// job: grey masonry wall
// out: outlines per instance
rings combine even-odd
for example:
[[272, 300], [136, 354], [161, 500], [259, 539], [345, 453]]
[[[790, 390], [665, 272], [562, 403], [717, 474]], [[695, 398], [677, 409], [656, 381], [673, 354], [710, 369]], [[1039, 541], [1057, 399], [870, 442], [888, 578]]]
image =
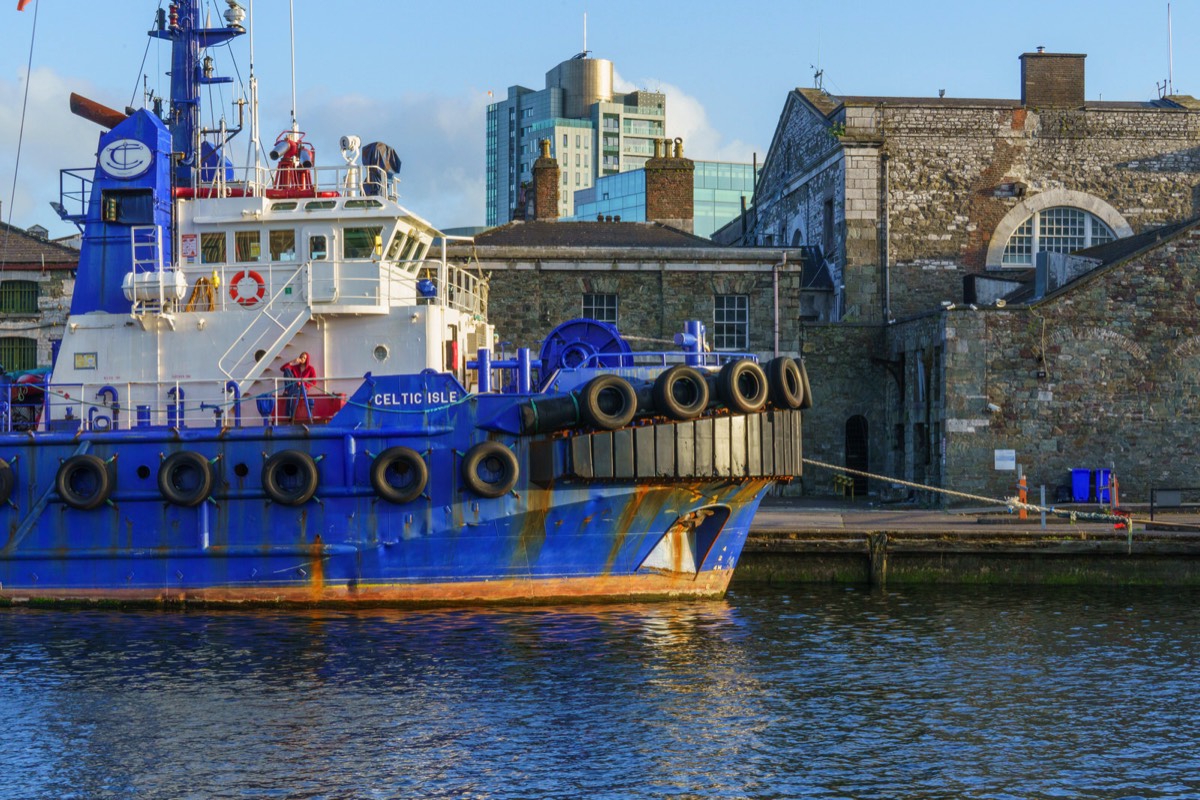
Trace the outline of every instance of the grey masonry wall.
[[1200, 487], [1200, 279], [1200, 227], [1194, 226], [1132, 259], [1096, 271], [1068, 290], [1029, 307], [975, 310], [960, 308], [931, 317], [942, 323], [946, 363], [944, 395], [945, 473], [948, 487], [998, 498], [1012, 496], [1015, 474], [995, 470], [995, 450], [1014, 449], [1033, 485], [1068, 486], [1072, 468], [1117, 469], [1123, 502], [1148, 502], [1152, 486]]
[[[1132, 231], [1189, 218], [1200, 211], [1200, 111], [1184, 108], [1112, 103], [1078, 109], [1026, 108], [1013, 101], [846, 101], [828, 118], [796, 93], [791, 94], [756, 197], [759, 238], [790, 243], [798, 230], [802, 243], [821, 244], [834, 262], [835, 281], [845, 284], [845, 320], [882, 321], [885, 293], [890, 290], [890, 311], [897, 318], [927, 310], [945, 299], [961, 299], [963, 274], [988, 267], [989, 248], [1005, 242], [1011, 230], [1000, 225], [1009, 214], [1042, 193], [1058, 190], [1085, 195], [1112, 208]], [[833, 199], [833, 242], [823, 242], [823, 203]], [[886, 284], [879, 266], [888, 252]]]
[[[617, 294], [620, 331], [643, 349], [675, 349], [670, 337], [684, 330], [685, 321], [700, 318], [711, 330], [715, 294], [746, 294], [750, 305], [749, 350], [766, 358], [774, 354], [776, 306], [773, 266], [783, 260], [783, 251], [769, 249], [753, 253], [742, 248], [715, 251], [678, 248], [504, 248], [479, 246], [474, 249], [482, 268], [492, 274], [489, 302], [490, 318], [503, 338], [515, 347], [537, 348], [555, 325], [581, 316], [584, 293]], [[800, 354], [800, 273], [798, 269], [779, 272], [778, 312], [781, 353], [792, 355]]]
[[[835, 316], [843, 325], [806, 327], [805, 349], [833, 358], [814, 385], [825, 385], [821, 406], [805, 416], [806, 449], [843, 447], [848, 416], [862, 414], [868, 421], [872, 470], [889, 476], [953, 488], [965, 486], [996, 497], [1007, 497], [1014, 475], [995, 473], [995, 450], [1014, 449], [1032, 477], [1053, 486], [1065, 481], [1072, 466], [1108, 466], [1116, 452], [1105, 431], [1087, 423], [1089, 410], [1113, 407], [1107, 388], [1079, 383], [1050, 389], [1023, 363], [1006, 367], [998, 359], [1011, 348], [996, 339], [998, 320], [1025, 318], [1019, 309], [973, 311], [963, 303], [965, 276], [989, 271], [1018, 276], [1022, 269], [1000, 266], [1007, 238], [1033, 213], [1056, 206], [1078, 207], [1097, 216], [1120, 237], [1200, 215], [1200, 103], [1186, 96], [1146, 102], [1082, 102], [1082, 56], [1047, 65], [1062, 70], [1056, 89], [1028, 93], [1026, 106], [1015, 100], [835, 98], [812, 89], [788, 94], [761, 178], [745, 242], [820, 245], [839, 296]], [[1111, 324], [1069, 315], [1062, 320], [1065, 359], [1075, 363], [1104, 358], [1112, 362]], [[1136, 485], [1148, 485], [1156, 455], [1151, 428], [1142, 427], [1143, 450], [1124, 464]], [[996, 401], [1000, 414], [983, 411], [1001, 389], [1032, 400], [1039, 423], [1017, 404]], [[870, 490], [884, 497], [905, 494], [908, 489], [875, 479]], [[1172, 423], [1181, 442], [1200, 419], [1183, 417]], [[1149, 327], [1138, 336], [1170, 335], [1171, 328]], [[1050, 87], [1055, 75], [1026, 74]], [[858, 412], [863, 386], [872, 405]], [[869, 334], [847, 324], [864, 324], [875, 331]]]

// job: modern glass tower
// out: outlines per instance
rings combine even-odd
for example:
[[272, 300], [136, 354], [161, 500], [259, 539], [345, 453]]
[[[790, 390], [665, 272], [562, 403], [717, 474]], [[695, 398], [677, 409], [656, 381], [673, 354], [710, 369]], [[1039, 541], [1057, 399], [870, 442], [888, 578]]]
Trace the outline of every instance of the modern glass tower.
[[[693, 233], [706, 238], [740, 214], [743, 206], [743, 197], [748, 205], [754, 196], [755, 178], [753, 165], [727, 162], [696, 161], [693, 176], [693, 196], [694, 200]], [[617, 175], [601, 177], [588, 189], [579, 191], [574, 198], [574, 211], [567, 221], [594, 221], [599, 216], [619, 216], [622, 221], [646, 221], [646, 180], [644, 170], [639, 169]]]
[[644, 91], [613, 93], [613, 62], [589, 57], [585, 52], [557, 65], [546, 74], [546, 89], [537, 91], [521, 86], [509, 86], [507, 99], [489, 105], [487, 112], [486, 221], [489, 226], [503, 224], [514, 218], [516, 209], [524, 207], [526, 185], [532, 181], [531, 167], [539, 154], [538, 141], [548, 138], [561, 170], [560, 217], [573, 215], [575, 191], [592, 186], [597, 178], [641, 168], [654, 152], [653, 140], [666, 137], [666, 99], [663, 93]]

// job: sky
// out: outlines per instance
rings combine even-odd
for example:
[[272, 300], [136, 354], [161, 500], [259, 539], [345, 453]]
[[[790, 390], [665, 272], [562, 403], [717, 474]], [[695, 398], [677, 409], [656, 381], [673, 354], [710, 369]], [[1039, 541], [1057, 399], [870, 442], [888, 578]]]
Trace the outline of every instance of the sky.
[[[296, 110], [301, 128], [316, 148], [318, 164], [341, 165], [338, 138], [347, 133], [394, 146], [402, 159], [402, 203], [441, 228], [481, 225], [484, 219], [485, 110], [514, 84], [541, 90], [548, 70], [586, 48], [592, 56], [614, 62], [618, 90], [649, 89], [667, 93], [667, 135], [684, 139], [686, 155], [697, 160], [763, 161], [789, 90], [814, 85], [814, 71], [822, 69], [824, 87], [833, 94], [932, 97], [1019, 98], [1019, 54], [1044, 46], [1048, 52], [1086, 53], [1086, 97], [1090, 100], [1149, 100], [1170, 77], [1175, 92], [1200, 96], [1200, 54], [1194, 44], [1200, 25], [1200, 0], [1170, 2], [1172, 37], [1168, 37], [1168, 3], [1157, 0], [854, 0], [632, 1], [538, 0], [521, 4], [486, 0], [294, 0]], [[58, 198], [60, 169], [92, 166], [100, 128], [68, 113], [71, 91], [116, 109], [142, 105], [144, 87], [166, 96], [170, 46], [146, 36], [161, 0], [32, 0], [18, 13], [16, 0], [0, 0], [0, 219], [24, 228], [40, 223], [58, 237], [76, 232], [49, 208]], [[292, 79], [288, 0], [257, 0], [253, 4], [253, 46], [264, 141], [291, 126]], [[250, 35], [212, 51], [219, 74], [249, 76]], [[231, 90], [206, 102], [234, 118]], [[227, 6], [223, 0], [204, 0], [215, 21]]]

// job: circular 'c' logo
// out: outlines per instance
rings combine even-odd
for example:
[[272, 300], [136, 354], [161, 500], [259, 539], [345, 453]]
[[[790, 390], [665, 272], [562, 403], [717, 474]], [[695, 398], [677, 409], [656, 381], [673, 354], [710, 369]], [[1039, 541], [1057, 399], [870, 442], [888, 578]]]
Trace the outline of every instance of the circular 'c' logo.
[[130, 179], [140, 176], [148, 170], [153, 160], [153, 153], [147, 145], [134, 139], [121, 139], [110, 143], [101, 150], [99, 157], [100, 166], [110, 176], [121, 179]]

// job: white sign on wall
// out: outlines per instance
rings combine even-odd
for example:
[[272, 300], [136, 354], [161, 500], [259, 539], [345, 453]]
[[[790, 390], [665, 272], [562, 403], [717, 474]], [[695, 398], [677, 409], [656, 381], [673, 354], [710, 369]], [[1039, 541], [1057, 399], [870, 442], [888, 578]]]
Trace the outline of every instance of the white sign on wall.
[[1016, 471], [1016, 450], [1004, 450], [998, 449], [994, 451], [994, 469], [998, 471]]

